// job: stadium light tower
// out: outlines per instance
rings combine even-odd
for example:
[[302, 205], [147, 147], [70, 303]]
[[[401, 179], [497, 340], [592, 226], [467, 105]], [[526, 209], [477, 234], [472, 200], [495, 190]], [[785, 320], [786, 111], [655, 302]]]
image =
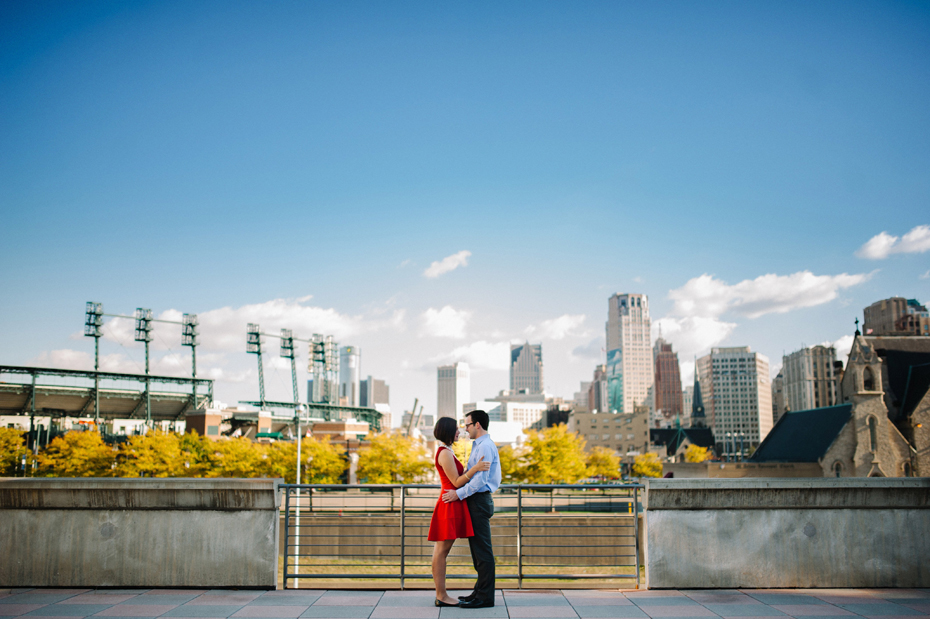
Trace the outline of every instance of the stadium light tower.
[[87, 302], [86, 306], [84, 335], [95, 338], [95, 377], [94, 382], [95, 426], [99, 433], [99, 425], [100, 421], [99, 412], [99, 340], [102, 335], [103, 313], [103, 303]]
[[259, 401], [261, 409], [264, 410], [266, 406], [265, 391], [263, 373], [262, 353], [261, 344], [261, 333], [259, 324], [253, 323], [248, 323], [247, 330], [247, 339], [246, 352], [252, 354], [256, 354], [258, 359], [258, 371], [260, 395]]
[[[290, 359], [292, 378], [292, 383], [294, 402], [294, 422], [296, 438], [297, 457], [296, 460], [296, 478], [295, 483], [299, 485], [301, 482], [301, 446], [302, 432], [301, 428], [299, 396], [296, 369], [296, 355], [294, 347], [294, 339], [292, 330], [282, 328], [280, 336], [280, 354], [282, 358]], [[299, 506], [300, 496], [298, 487], [296, 497], [297, 504], [296, 506], [299, 514]], [[296, 532], [299, 536], [299, 527]]]
[[187, 346], [191, 348], [192, 354], [192, 391], [193, 402], [195, 411], [199, 409], [197, 397], [197, 388], [196, 379], [197, 375], [196, 356], [197, 339], [199, 334], [197, 327], [199, 323], [196, 314], [188, 314], [184, 313], [182, 320], [182, 346]]
[[152, 423], [151, 412], [150, 385], [150, 357], [149, 350], [152, 337], [151, 333], [153, 326], [153, 313], [151, 309], [137, 308], [134, 314], [135, 322], [135, 341], [144, 342], [145, 346], [145, 385], [146, 427], [150, 428]]

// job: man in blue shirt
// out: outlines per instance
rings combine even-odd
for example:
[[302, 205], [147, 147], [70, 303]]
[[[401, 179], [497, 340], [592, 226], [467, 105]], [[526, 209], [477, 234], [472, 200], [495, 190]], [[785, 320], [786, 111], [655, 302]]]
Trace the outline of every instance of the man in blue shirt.
[[442, 497], [445, 502], [468, 499], [467, 506], [471, 517], [474, 536], [468, 539], [474, 566], [478, 576], [473, 593], [460, 597], [462, 608], [481, 608], [494, 606], [495, 592], [495, 562], [492, 544], [490, 522], [494, 509], [492, 494], [500, 486], [502, 475], [498, 450], [488, 433], [489, 417], [484, 410], [475, 410], [465, 415], [465, 428], [473, 442], [472, 449], [468, 462], [469, 469], [481, 458], [490, 464], [490, 470], [477, 472], [468, 483], [460, 488], [446, 491]]

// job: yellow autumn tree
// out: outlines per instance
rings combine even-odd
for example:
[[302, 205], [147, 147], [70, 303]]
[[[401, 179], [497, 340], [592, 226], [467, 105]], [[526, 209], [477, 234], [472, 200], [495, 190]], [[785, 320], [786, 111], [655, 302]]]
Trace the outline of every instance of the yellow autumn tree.
[[633, 476], [638, 477], [645, 477], [656, 478], [661, 477], [663, 468], [662, 462], [658, 458], [657, 454], [653, 453], [648, 453], [636, 456], [632, 469]]
[[620, 458], [615, 454], [613, 450], [600, 446], [595, 446], [588, 454], [586, 458], [586, 464], [587, 468], [586, 473], [587, 477], [597, 477], [610, 479], [614, 479], [620, 477]]
[[[346, 468], [346, 462], [343, 451], [331, 443], [328, 436], [321, 439], [311, 438], [303, 439], [301, 443], [301, 483], [314, 484], [338, 483]], [[286, 483], [296, 483], [296, 470], [297, 448], [296, 442], [277, 441], [264, 448], [267, 458], [263, 459], [263, 476], [284, 479]]]
[[560, 424], [541, 431], [530, 430], [525, 444], [526, 452], [522, 458], [523, 463], [522, 472], [527, 483], [545, 484], [562, 483], [574, 483], [586, 476], [586, 469], [584, 451], [585, 443], [584, 439], [568, 430], [566, 424]]
[[243, 437], [239, 438], [217, 441], [212, 441], [212, 467], [206, 476], [210, 477], [233, 478], [251, 478], [262, 477], [266, 466], [265, 461], [268, 455], [261, 445]]
[[22, 475], [21, 467], [23, 455], [27, 457], [27, 468], [30, 463], [29, 452], [26, 447], [25, 442], [25, 433], [19, 430], [11, 428], [0, 428], [0, 477], [10, 477]]
[[370, 445], [359, 450], [359, 457], [357, 475], [360, 483], [384, 484], [393, 483], [415, 483], [424, 481], [432, 470], [433, 464], [425, 447], [420, 443], [397, 432], [367, 436]]
[[115, 463], [116, 451], [111, 447], [105, 444], [98, 432], [90, 431], [71, 431], [54, 439], [38, 456], [39, 473], [44, 476], [57, 477], [109, 477], [113, 475], [113, 467]]
[[499, 449], [499, 456], [501, 467], [502, 479], [502, 483], [513, 484], [523, 483], [526, 481], [524, 472], [522, 458], [525, 451], [521, 448], [515, 449], [509, 445], [505, 445]]
[[155, 430], [143, 435], [132, 436], [125, 442], [120, 445], [116, 459], [115, 476], [134, 478], [139, 477], [181, 477], [190, 476], [189, 463], [182, 452], [179, 434]]
[[200, 435], [193, 429], [192, 431], [179, 436], [179, 448], [185, 471], [184, 476], [197, 478], [210, 476], [214, 463], [215, 448], [213, 439]]
[[456, 441], [452, 446], [453, 452], [462, 464], [466, 466], [472, 450], [473, 442], [465, 436]]
[[699, 463], [707, 461], [711, 458], [710, 452], [707, 448], [692, 444], [689, 444], [685, 451], [685, 461], [692, 463]]

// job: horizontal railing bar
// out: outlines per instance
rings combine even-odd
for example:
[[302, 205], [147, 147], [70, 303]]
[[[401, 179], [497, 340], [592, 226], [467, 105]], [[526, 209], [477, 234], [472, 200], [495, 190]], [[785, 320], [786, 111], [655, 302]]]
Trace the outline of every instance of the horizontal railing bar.
[[[306, 489], [338, 490], [349, 489], [367, 490], [412, 489], [441, 489], [441, 484], [282, 484], [278, 486], [286, 491]], [[526, 491], [549, 489], [572, 489], [596, 492], [603, 492], [613, 490], [630, 490], [636, 488], [640, 489], [646, 487], [642, 484], [631, 483], [627, 484], [606, 485], [600, 486], [581, 484], [503, 484], [499, 486], [499, 490], [505, 490], [522, 488]]]

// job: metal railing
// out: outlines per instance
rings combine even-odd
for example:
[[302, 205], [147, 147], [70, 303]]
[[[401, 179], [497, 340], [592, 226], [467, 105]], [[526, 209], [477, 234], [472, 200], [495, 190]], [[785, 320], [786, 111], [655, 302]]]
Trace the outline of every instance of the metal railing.
[[[301, 580], [391, 580], [398, 581], [402, 590], [410, 579], [431, 579], [432, 542], [426, 541], [430, 520], [441, 486], [430, 484], [386, 485], [287, 485], [280, 486], [285, 495], [282, 543], [284, 548], [283, 588], [299, 588]], [[522, 589], [525, 580], [552, 580], [583, 579], [591, 585], [615, 586], [617, 581], [640, 583], [639, 503], [641, 484], [617, 485], [503, 485], [494, 496], [495, 514], [491, 521], [498, 581], [514, 581]], [[447, 579], [475, 578], [466, 539], [454, 545], [447, 564]]]

